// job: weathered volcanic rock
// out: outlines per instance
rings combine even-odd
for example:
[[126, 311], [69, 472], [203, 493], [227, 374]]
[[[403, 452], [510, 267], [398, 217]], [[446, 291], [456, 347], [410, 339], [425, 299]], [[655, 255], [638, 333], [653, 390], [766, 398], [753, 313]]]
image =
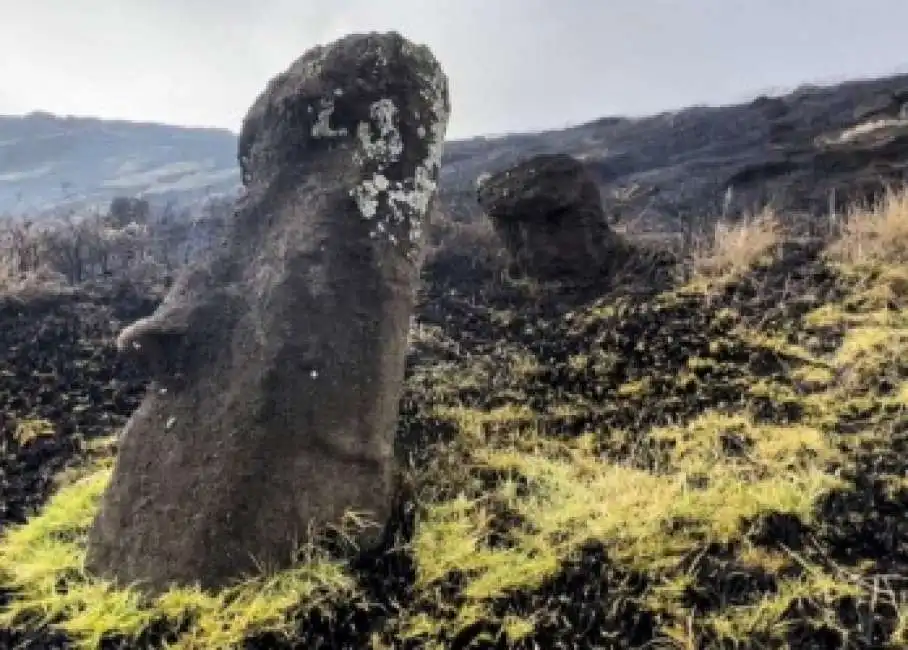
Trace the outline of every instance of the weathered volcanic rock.
[[598, 186], [586, 172], [581, 162], [566, 154], [543, 154], [531, 158], [509, 169], [482, 180], [478, 189], [478, 201], [489, 216], [521, 272], [539, 279], [560, 280], [588, 279], [611, 267], [624, 252], [623, 242], [608, 226], [602, 208]]
[[[408, 328], [421, 261], [422, 224], [434, 198], [449, 104], [446, 77], [431, 52], [394, 33], [350, 35], [330, 45], [310, 50], [270, 83], [246, 115], [238, 152], [245, 186], [223, 247], [184, 272], [155, 313], [123, 330], [117, 344], [145, 364], [155, 381], [124, 432], [112, 480], [89, 537], [87, 568], [122, 583], [141, 581], [152, 593], [178, 582], [217, 588], [261, 567], [286, 567], [314, 526], [340, 524], [348, 509], [367, 514], [381, 524], [391, 510], [393, 439], [403, 378]], [[377, 528], [360, 535], [364, 545], [377, 540]]]

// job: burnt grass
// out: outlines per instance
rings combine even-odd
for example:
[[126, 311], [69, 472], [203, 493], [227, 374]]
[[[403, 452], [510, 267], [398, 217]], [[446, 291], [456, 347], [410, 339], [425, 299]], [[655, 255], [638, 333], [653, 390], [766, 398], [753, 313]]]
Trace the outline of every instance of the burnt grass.
[[[818, 306], [841, 299], [846, 282], [820, 258], [817, 242], [788, 243], [777, 257], [712, 295], [679, 292], [665, 298], [671, 269], [668, 261], [655, 259], [622, 277], [582, 292], [561, 291], [530, 295], [524, 289], [457, 285], [430, 268], [417, 318], [436, 333], [415, 343], [408, 359], [408, 386], [401, 404], [399, 444], [419, 464], [421, 451], [457, 429], [432, 415], [434, 407], [450, 403], [486, 410], [511, 404], [532, 409], [552, 436], [570, 437], [591, 429], [603, 432], [597, 442], [603, 453], [642, 466], [655, 465], [665, 451], [644, 437], [648, 427], [688, 422], [708, 409], [736, 408], [747, 402], [764, 420], [788, 425], [802, 417], [797, 403], [755, 396], [746, 389], [761, 378], [792, 386], [787, 351], [737, 336], [735, 326], [776, 333], [801, 346], [834, 346], [841, 333], [832, 331], [817, 341], [804, 336], [803, 316]], [[0, 528], [23, 521], [47, 499], [55, 474], [86, 459], [89, 440], [115, 432], [140, 402], [146, 381], [115, 355], [111, 341], [121, 326], [153, 310], [154, 302], [138, 295], [99, 293], [0, 303]], [[818, 524], [809, 525], [786, 513], [767, 512], [745, 525], [750, 544], [769, 550], [787, 549], [884, 583], [887, 589], [903, 597], [908, 591], [908, 490], [892, 490], [884, 476], [908, 476], [908, 418], [893, 414], [891, 441], [869, 449], [843, 472], [847, 485], [830, 493], [818, 507]], [[606, 545], [593, 541], [534, 591], [507, 594], [491, 605], [496, 616], [546, 613], [528, 637], [512, 642], [494, 623], [478, 624], [451, 638], [433, 639], [448, 648], [640, 648], [652, 646], [669, 620], [640, 600], [649, 579], [612, 563]], [[338, 603], [331, 609], [301, 614], [293, 641], [266, 633], [248, 639], [243, 648], [364, 648], [377, 630], [391, 647], [418, 648], [425, 644], [396, 642], [392, 622], [401, 608], [433, 610], [433, 603], [416, 603], [414, 558], [391, 541], [411, 538], [418, 506], [403, 495], [384, 549], [358, 556], [338, 544], [337, 554], [346, 554], [370, 605]], [[893, 648], [897, 611], [890, 599], [843, 597], [821, 618], [812, 602], [793, 602], [784, 615], [788, 648]], [[749, 604], [776, 590], [781, 576], [738, 562], [735, 545], [706, 544], [689, 568], [694, 579], [683, 595], [684, 605], [700, 616], [730, 604]], [[0, 647], [65, 648], [70, 642], [59, 633], [45, 629], [0, 631]], [[103, 648], [157, 647], [179, 634], [178, 624], [161, 620], [136, 641], [108, 637]], [[440, 363], [478, 368], [482, 383], [438, 389], [439, 376], [420, 372]], [[696, 631], [702, 647], [731, 648], [779, 647], [771, 638], [728, 639], [708, 628]], [[54, 424], [54, 432], [20, 446], [15, 435], [17, 421], [39, 417]], [[451, 574], [443, 596], [455, 603], [461, 598], [462, 580]], [[516, 374], [504, 367], [516, 352], [536, 361]], [[609, 430], [640, 431], [640, 439], [611, 439]], [[566, 413], [553, 407], [566, 404], [580, 405]], [[729, 439], [729, 454], [745, 442]], [[694, 381], [678, 382], [693, 367]], [[10, 594], [0, 588], [0, 607]], [[847, 436], [849, 422], [838, 424]]]

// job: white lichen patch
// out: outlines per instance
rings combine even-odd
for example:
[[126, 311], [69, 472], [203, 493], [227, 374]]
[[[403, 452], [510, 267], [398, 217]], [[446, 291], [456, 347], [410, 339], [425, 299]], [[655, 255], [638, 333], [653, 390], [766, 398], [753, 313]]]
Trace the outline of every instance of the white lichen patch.
[[[384, 166], [398, 161], [403, 151], [403, 143], [400, 132], [395, 123], [397, 109], [391, 99], [382, 99], [370, 105], [370, 123], [362, 122], [357, 125], [357, 135], [359, 146], [356, 156], [356, 162], [369, 161]], [[372, 136], [373, 127], [379, 132], [376, 140]]]
[[[334, 110], [334, 101], [331, 99], [322, 99], [321, 101], [317, 118], [311, 129], [311, 137], [317, 138], [344, 137], [348, 135], [348, 130], [344, 127], [337, 129], [333, 129], [330, 124], [330, 120]], [[311, 113], [312, 108], [311, 105], [309, 108]]]
[[437, 190], [437, 182], [443, 151], [448, 118], [448, 110], [445, 99], [446, 95], [446, 79], [439, 69], [428, 82], [424, 97], [432, 107], [432, 120], [428, 137], [426, 157], [416, 169], [413, 190], [398, 199], [410, 206], [420, 219], [410, 224], [410, 241], [415, 244], [420, 241], [422, 234], [422, 226], [427, 214], [431, 200]]
[[[364, 219], [378, 221], [370, 234], [373, 239], [380, 235], [394, 245], [398, 239], [390, 225], [404, 226], [411, 244], [418, 244], [422, 236], [422, 225], [437, 187], [437, 181], [448, 117], [445, 96], [446, 79], [437, 68], [431, 78], [424, 78], [425, 83], [424, 97], [432, 107], [428, 132], [422, 124], [417, 129], [417, 136], [426, 139], [427, 156], [416, 168], [412, 177], [396, 181], [390, 181], [384, 173], [388, 166], [400, 160], [403, 150], [403, 143], [397, 123], [398, 110], [390, 99], [379, 100], [370, 107], [370, 123], [360, 123], [357, 128], [358, 146], [356, 162], [375, 171], [350, 192]], [[387, 211], [377, 220], [382, 197], [386, 201]], [[415, 254], [417, 246], [410, 246], [409, 254]], [[420, 115], [414, 111], [417, 120]]]
[[[351, 190], [350, 195], [354, 199], [363, 218], [370, 220], [374, 218], [378, 211], [380, 193], [375, 186], [374, 179], [368, 179], [359, 184]], [[374, 231], [369, 235], [374, 237]]]

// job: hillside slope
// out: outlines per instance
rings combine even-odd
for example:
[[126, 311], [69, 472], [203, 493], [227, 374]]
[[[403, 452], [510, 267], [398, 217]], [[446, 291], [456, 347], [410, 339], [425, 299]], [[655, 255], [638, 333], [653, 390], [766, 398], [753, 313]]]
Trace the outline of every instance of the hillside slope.
[[106, 204], [115, 196], [144, 196], [160, 202], [173, 201], [188, 204], [210, 195], [231, 192], [238, 186], [239, 176], [235, 151], [235, 135], [225, 130], [190, 129], [161, 125], [79, 118], [60, 118], [42, 113], [34, 113], [24, 117], [0, 117], [0, 213], [32, 214], [70, 205]]
[[[772, 199], [781, 209], [825, 213], [831, 200], [840, 207], [878, 191], [882, 182], [904, 179], [908, 162], [908, 74], [821, 87], [806, 87], [786, 95], [733, 106], [698, 107], [642, 118], [605, 118], [568, 129], [448, 142], [443, 162], [441, 188], [445, 211], [464, 220], [476, 212], [473, 189], [476, 178], [484, 172], [494, 172], [534, 153], [566, 152], [587, 160], [601, 186], [606, 208], [615, 221], [637, 221], [642, 229], [679, 230], [698, 218], [710, 217], [723, 210], [748, 209]], [[229, 132], [81, 119], [63, 119], [37, 114], [26, 117], [0, 117], [0, 212], [38, 210], [73, 202], [107, 201], [116, 194], [145, 194], [153, 198], [191, 202], [210, 193], [233, 192], [238, 184], [235, 136]]]

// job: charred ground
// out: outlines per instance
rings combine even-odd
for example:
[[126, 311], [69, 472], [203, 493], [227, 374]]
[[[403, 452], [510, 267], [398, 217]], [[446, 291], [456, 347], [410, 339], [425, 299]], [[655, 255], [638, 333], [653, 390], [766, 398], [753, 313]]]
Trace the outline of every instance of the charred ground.
[[895, 198], [836, 240], [750, 236], [751, 247], [731, 265], [702, 263], [706, 257], [676, 265], [657, 255], [581, 295], [558, 288], [495, 283], [468, 288], [430, 267], [413, 336], [399, 435], [408, 470], [393, 533], [382, 553], [359, 554], [335, 540], [301, 555], [299, 568], [214, 596], [181, 590], [153, 604], [87, 579], [78, 570], [84, 534], [107, 476], [116, 431], [140, 399], [144, 379], [114, 358], [111, 339], [122, 323], [153, 308], [139, 297], [77, 296], [4, 304], [0, 312], [4, 350], [0, 473], [2, 602], [0, 644], [10, 647], [158, 647], [331, 648], [628, 648], [903, 647], [908, 638], [908, 522], [908, 275], [904, 265], [908, 200]]

